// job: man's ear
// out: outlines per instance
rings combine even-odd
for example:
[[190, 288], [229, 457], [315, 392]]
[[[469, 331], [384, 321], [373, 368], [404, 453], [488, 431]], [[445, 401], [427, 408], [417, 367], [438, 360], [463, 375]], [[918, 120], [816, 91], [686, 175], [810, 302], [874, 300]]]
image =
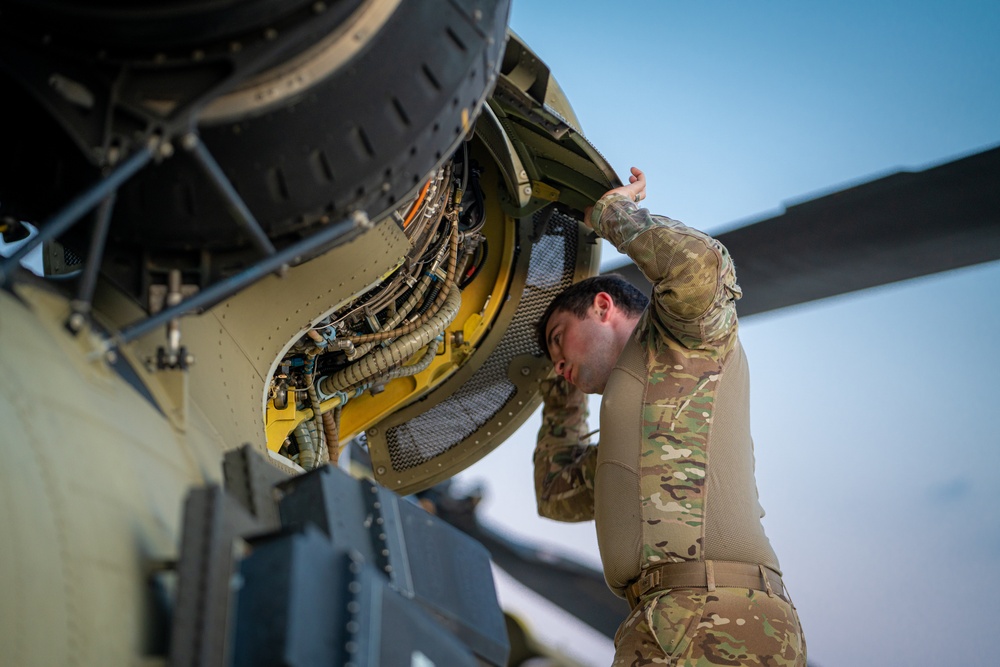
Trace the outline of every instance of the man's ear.
[[593, 305], [601, 321], [607, 321], [615, 305], [613, 298], [611, 295], [605, 292], [599, 292], [594, 296]]

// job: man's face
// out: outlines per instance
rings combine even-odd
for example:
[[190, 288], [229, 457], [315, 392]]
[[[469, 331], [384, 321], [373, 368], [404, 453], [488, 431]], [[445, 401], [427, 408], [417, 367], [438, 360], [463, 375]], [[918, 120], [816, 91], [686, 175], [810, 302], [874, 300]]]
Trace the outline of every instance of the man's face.
[[599, 307], [591, 306], [582, 320], [570, 311], [559, 310], [551, 315], [546, 325], [546, 336], [549, 354], [557, 373], [586, 393], [602, 394], [621, 350], [614, 334], [614, 330], [606, 316]]

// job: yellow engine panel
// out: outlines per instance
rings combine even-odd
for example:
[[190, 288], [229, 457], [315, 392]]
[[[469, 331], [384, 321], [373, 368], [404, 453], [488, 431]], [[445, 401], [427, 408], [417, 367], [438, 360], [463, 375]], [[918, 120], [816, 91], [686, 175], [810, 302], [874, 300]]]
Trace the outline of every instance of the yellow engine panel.
[[[514, 221], [503, 209], [495, 196], [484, 201], [487, 223], [481, 231], [489, 248], [485, 262], [474, 279], [462, 291], [461, 305], [455, 320], [447, 327], [442, 348], [431, 362], [428, 368], [415, 375], [392, 380], [376, 395], [365, 393], [350, 399], [343, 408], [339, 435], [344, 442], [401, 408], [418, 399], [451, 376], [474, 353], [496, 319], [511, 283], [513, 262], [516, 249], [516, 227]], [[311, 408], [297, 409], [295, 397], [290, 394], [285, 408], [276, 408], [273, 397], [267, 399], [265, 426], [268, 450], [278, 452], [288, 436], [300, 422], [313, 417]], [[482, 180], [501, 185], [503, 177], [485, 151], [474, 140], [471, 152], [482, 168]], [[321, 411], [325, 413], [341, 405], [343, 398], [336, 396], [321, 402]]]

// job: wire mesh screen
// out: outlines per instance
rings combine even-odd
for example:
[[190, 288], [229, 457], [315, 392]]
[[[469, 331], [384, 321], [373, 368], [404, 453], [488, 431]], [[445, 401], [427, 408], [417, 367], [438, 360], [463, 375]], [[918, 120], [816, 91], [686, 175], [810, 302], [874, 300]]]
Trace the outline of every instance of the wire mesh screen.
[[577, 258], [577, 220], [564, 214], [544, 212], [535, 213], [536, 230], [548, 218], [544, 233], [532, 247], [523, 293], [512, 320], [503, 338], [482, 366], [452, 395], [431, 409], [408, 421], [386, 430], [386, 441], [393, 470], [402, 471], [419, 466], [447, 451], [489, 423], [515, 395], [516, 387], [508, 377], [508, 368], [515, 357], [522, 354], [540, 355], [534, 327], [553, 297], [572, 283]]

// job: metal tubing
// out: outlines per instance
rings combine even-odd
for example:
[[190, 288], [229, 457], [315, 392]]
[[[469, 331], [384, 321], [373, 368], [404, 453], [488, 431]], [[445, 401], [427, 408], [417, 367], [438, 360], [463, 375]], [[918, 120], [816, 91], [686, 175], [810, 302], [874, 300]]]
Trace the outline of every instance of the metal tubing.
[[235, 219], [239, 222], [250, 235], [253, 242], [265, 255], [273, 255], [276, 251], [270, 240], [262, 228], [204, 144], [196, 134], [192, 133], [184, 137], [184, 144], [194, 155], [218, 190], [228, 202]]
[[117, 193], [112, 192], [101, 202], [97, 210], [95, 225], [91, 237], [86, 263], [83, 270], [78, 291], [77, 299], [73, 306], [74, 312], [89, 316], [105, 243], [110, 225], [111, 217]]
[[152, 149], [147, 146], [139, 150], [100, 181], [91, 186], [43, 224], [35, 237], [24, 244], [12, 255], [0, 264], [0, 284], [6, 284], [9, 276], [13, 275], [21, 260], [36, 247], [45, 242], [52, 240], [77, 223], [80, 219], [137, 172], [149, 162], [153, 155]]
[[216, 283], [174, 306], [166, 308], [155, 315], [123, 328], [120, 332], [106, 342], [112, 347], [131, 341], [155, 329], [176, 317], [180, 317], [200, 308], [210, 305], [235, 293], [307, 253], [315, 248], [335, 240], [357, 227], [367, 225], [367, 216], [360, 212], [353, 217], [331, 225], [312, 235], [264, 259], [240, 273]]

